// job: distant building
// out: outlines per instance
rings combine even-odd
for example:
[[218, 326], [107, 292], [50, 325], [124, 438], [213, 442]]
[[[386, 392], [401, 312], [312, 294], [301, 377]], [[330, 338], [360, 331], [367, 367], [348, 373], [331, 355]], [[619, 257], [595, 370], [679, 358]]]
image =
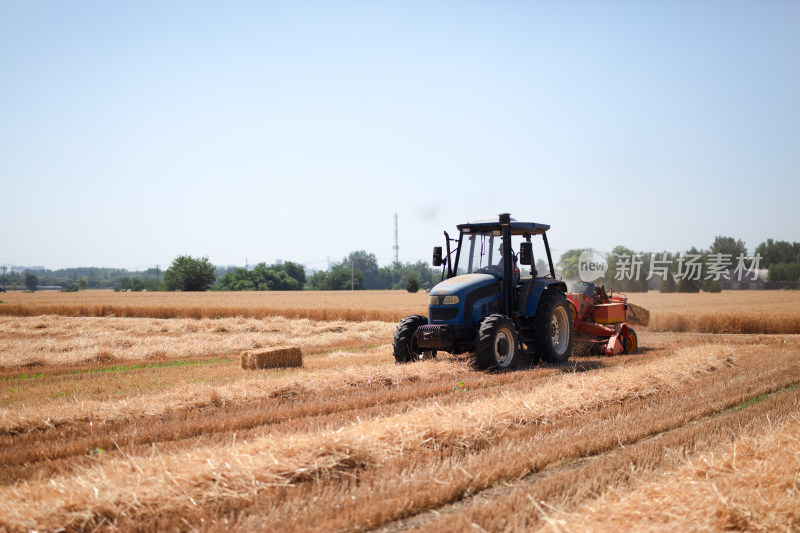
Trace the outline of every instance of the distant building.
[[767, 288], [768, 276], [768, 269], [759, 269], [755, 271], [757, 274], [756, 279], [753, 279], [752, 273], [748, 274], [743, 274], [740, 282], [738, 279], [738, 275], [734, 274], [733, 268], [728, 271], [728, 277], [732, 279], [720, 279], [720, 285], [723, 290], [758, 290]]
[[[738, 281], [738, 275], [732, 268], [727, 271], [727, 277], [731, 279], [726, 279], [724, 274], [719, 280], [720, 286], [722, 290], [761, 290], [771, 288], [768, 283], [768, 269], [758, 269], [756, 279], [753, 279], [752, 273], [742, 273], [742, 279]], [[654, 273], [652, 277], [648, 280], [648, 290], [658, 290], [662, 278], [659, 273]], [[696, 282], [701, 285], [706, 280], [702, 279]]]
[[27, 271], [44, 271], [47, 269], [43, 266], [25, 266], [11, 265], [8, 270], [10, 272], [19, 273], [23, 273]]

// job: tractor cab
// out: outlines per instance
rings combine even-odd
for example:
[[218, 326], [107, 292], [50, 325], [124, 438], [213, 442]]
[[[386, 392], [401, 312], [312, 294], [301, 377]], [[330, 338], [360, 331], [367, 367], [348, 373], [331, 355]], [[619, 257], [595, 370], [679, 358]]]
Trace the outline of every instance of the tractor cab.
[[[459, 239], [453, 239], [445, 232], [447, 251], [443, 256], [441, 247], [434, 247], [433, 266], [442, 266], [442, 281], [430, 291], [429, 323], [446, 323], [475, 326], [484, 317], [494, 312], [500, 312], [510, 316], [526, 311], [519, 308], [523, 299], [528, 300], [531, 290], [536, 286], [538, 295], [549, 284], [545, 278], [556, 281], [546, 233], [550, 227], [544, 224], [517, 221], [509, 217], [504, 226], [501, 216], [497, 218], [481, 218], [465, 224], [458, 225]], [[545, 272], [538, 272], [535, 265], [534, 252], [534, 240], [538, 241], [540, 255], [546, 256]], [[463, 312], [454, 316], [455, 309], [451, 304], [457, 300], [464, 303]]]
[[[505, 249], [503, 235], [503, 228], [498, 218], [482, 218], [456, 227], [460, 230], [459, 239], [450, 239], [446, 231], [447, 255], [442, 257], [442, 247], [434, 247], [434, 266], [443, 266], [442, 279], [448, 279], [460, 274], [486, 273], [503, 279], [506, 253], [511, 259], [511, 273], [520, 274], [519, 264], [530, 266], [525, 274], [534, 276], [547, 274], [555, 278], [546, 233], [551, 228], [547, 225], [529, 222], [519, 222], [509, 217], [508, 253]], [[533, 254], [534, 244], [531, 239], [536, 236], [541, 236], [549, 267], [547, 272], [536, 273]], [[451, 243], [457, 243], [454, 251], [450, 249]]]

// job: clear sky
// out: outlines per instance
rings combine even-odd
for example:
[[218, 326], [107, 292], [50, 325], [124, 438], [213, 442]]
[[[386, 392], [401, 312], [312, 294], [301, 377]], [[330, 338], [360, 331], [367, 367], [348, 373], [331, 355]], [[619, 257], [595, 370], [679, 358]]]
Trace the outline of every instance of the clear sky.
[[394, 212], [398, 213], [400, 260], [429, 259], [432, 246], [442, 244], [442, 230], [477, 217], [509, 212], [517, 219], [551, 224], [550, 241], [556, 253], [581, 246], [607, 251], [620, 243], [640, 252], [708, 247], [716, 234], [742, 238], [751, 250], [766, 238], [800, 241], [800, 1], [568, 2], [369, 1], [357, 2], [4, 1], [0, 2], [0, 263], [49, 267], [112, 266], [135, 269], [168, 264], [178, 254], [205, 256], [218, 265], [294, 260], [318, 269], [358, 248], [374, 253], [383, 265], [393, 260]]

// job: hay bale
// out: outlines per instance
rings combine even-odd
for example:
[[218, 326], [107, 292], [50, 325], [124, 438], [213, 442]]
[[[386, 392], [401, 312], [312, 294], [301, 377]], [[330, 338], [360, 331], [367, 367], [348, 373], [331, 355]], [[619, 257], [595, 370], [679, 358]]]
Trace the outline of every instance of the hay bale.
[[650, 316], [649, 310], [635, 304], [628, 302], [628, 313], [627, 324], [634, 325], [647, 326], [649, 322]]
[[302, 353], [299, 347], [276, 347], [263, 350], [253, 351], [246, 351], [241, 354], [241, 365], [243, 369], [261, 369], [287, 367], [302, 367]]

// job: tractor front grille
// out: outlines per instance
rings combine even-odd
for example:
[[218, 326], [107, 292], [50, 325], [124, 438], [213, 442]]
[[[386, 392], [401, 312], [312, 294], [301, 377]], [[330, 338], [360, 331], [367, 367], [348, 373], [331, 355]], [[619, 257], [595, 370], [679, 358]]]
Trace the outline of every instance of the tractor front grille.
[[450, 320], [455, 318], [458, 314], [458, 307], [435, 307], [430, 309], [430, 320]]

